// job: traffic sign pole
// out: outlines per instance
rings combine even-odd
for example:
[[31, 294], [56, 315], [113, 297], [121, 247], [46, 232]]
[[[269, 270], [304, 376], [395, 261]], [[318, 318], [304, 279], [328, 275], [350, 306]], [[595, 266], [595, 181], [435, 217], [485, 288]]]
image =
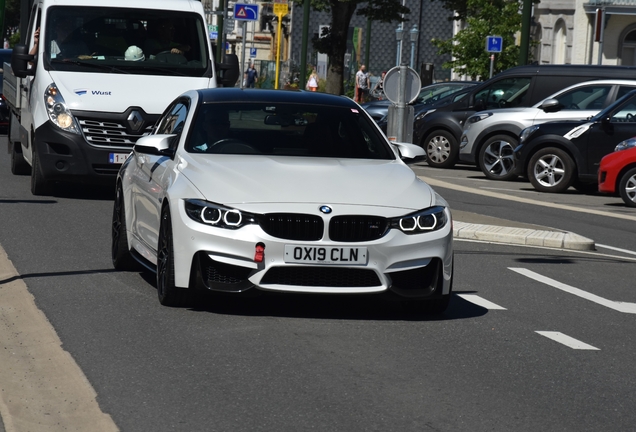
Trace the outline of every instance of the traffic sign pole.
[[283, 14], [280, 13], [276, 16], [278, 17], [277, 36], [277, 41], [276, 62], [275, 85], [275, 89], [279, 89], [279, 84], [280, 62], [280, 50], [281, 40], [282, 24], [282, 20]]
[[493, 74], [494, 66], [494, 60], [495, 56], [496, 55], [492, 54], [490, 56], [490, 73], [489, 77], [492, 78]]

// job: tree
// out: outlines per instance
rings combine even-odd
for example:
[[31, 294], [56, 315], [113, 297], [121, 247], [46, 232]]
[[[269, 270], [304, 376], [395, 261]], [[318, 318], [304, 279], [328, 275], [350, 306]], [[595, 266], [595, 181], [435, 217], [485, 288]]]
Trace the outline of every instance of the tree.
[[351, 18], [360, 4], [366, 4], [356, 13], [372, 20], [382, 22], [403, 21], [401, 14], [408, 14], [411, 10], [401, 5], [400, 0], [311, 0], [311, 7], [317, 11], [331, 12], [331, 24], [324, 34], [312, 41], [314, 48], [319, 52], [327, 54], [329, 61], [326, 84], [326, 92], [333, 94], [343, 94], [344, 57], [346, 52], [347, 36]]
[[486, 52], [486, 36], [495, 35], [503, 37], [503, 48], [501, 53], [495, 54], [493, 72], [496, 73], [517, 65], [520, 47], [515, 44], [515, 33], [521, 30], [521, 14], [519, 13], [520, 3], [515, 0], [467, 0], [464, 11], [466, 27], [459, 31], [453, 38], [446, 40], [433, 39], [432, 44], [438, 48], [440, 54], [450, 54], [454, 59], [444, 63], [443, 67], [456, 69], [455, 71], [469, 76], [473, 79], [488, 77], [490, 68], [490, 53]]

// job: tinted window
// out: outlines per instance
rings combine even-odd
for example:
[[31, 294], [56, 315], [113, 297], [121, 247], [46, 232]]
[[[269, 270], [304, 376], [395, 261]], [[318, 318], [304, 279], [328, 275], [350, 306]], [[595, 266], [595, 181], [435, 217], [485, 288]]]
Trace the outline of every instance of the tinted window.
[[629, 92], [635, 89], [636, 89], [636, 85], [634, 86], [620, 86], [618, 91], [617, 94], [616, 99], [619, 99], [624, 96]]
[[202, 105], [198, 111], [186, 145], [186, 151], [194, 153], [256, 154], [294, 156], [378, 159], [395, 159], [395, 155], [382, 135], [364, 113], [356, 109], [327, 106], [312, 106], [277, 103], [222, 103]]
[[182, 100], [181, 101], [174, 103], [160, 119], [157, 128], [157, 134], [173, 134], [177, 135], [171, 140], [171, 147], [175, 147], [184, 128], [188, 112], [188, 101]]
[[564, 109], [569, 110], [601, 110], [605, 104], [607, 96], [611, 89], [612, 85], [599, 85], [595, 86], [587, 86], [571, 90], [561, 95], [556, 98]]
[[621, 106], [611, 117], [611, 123], [628, 122], [636, 122], [636, 98], [632, 98]]
[[483, 100], [487, 109], [504, 108], [510, 107], [525, 106], [524, 100], [527, 94], [531, 79], [530, 77], [517, 77], [515, 78], [507, 78], [499, 80], [485, 87], [475, 95], [475, 101]]

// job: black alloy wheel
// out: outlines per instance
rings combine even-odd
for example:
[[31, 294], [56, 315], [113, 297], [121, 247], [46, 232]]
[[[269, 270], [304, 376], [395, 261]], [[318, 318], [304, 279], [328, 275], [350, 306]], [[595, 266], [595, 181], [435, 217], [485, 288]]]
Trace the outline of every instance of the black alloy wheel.
[[185, 305], [188, 299], [188, 289], [177, 288], [175, 284], [174, 254], [171, 217], [168, 205], [162, 209], [157, 252], [157, 289], [159, 301], [162, 305], [167, 306], [179, 307]]
[[479, 167], [487, 178], [495, 180], [507, 181], [515, 179], [517, 176], [513, 171], [515, 166], [514, 155], [514, 149], [518, 143], [516, 139], [506, 135], [497, 135], [488, 139], [481, 148], [479, 154]]
[[535, 189], [542, 192], [560, 193], [568, 189], [573, 183], [575, 179], [575, 163], [568, 153], [561, 149], [549, 147], [538, 150], [531, 158], [528, 167], [528, 178]]
[[116, 195], [113, 208], [111, 236], [111, 250], [112, 262], [115, 269], [123, 271], [129, 271], [138, 270], [140, 266], [130, 253], [127, 237], [126, 222], [123, 193], [121, 185], [117, 185]]
[[451, 168], [456, 164], [458, 156], [459, 150], [457, 139], [449, 132], [444, 130], [436, 130], [428, 135], [423, 142], [423, 146], [426, 152], [428, 166], [442, 168]]

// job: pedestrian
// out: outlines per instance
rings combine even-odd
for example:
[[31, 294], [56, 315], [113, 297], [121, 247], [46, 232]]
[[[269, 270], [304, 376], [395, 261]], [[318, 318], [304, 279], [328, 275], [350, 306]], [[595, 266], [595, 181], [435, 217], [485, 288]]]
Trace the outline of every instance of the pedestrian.
[[310, 74], [306, 87], [306, 89], [311, 91], [313, 92], [317, 91], [319, 78], [315, 67], [314, 67], [311, 74]]
[[246, 87], [250, 88], [254, 88], [255, 86], [256, 81], [258, 78], [258, 73], [255, 68], [253, 62], [249, 67], [247, 73], [247, 85]]
[[362, 64], [359, 70], [356, 74], [355, 79], [355, 94], [354, 99], [356, 102], [363, 103], [367, 101], [367, 97], [369, 93], [369, 86], [370, 88], [369, 77], [366, 72], [366, 68], [364, 64]]

